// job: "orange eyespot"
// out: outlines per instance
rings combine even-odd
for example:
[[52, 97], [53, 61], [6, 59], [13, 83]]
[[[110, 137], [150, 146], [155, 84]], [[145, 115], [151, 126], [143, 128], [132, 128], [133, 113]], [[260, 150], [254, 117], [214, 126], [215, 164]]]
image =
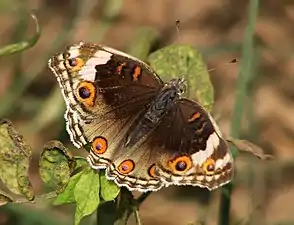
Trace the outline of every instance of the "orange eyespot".
[[104, 137], [98, 136], [100, 137], [96, 137], [92, 143], [92, 151], [97, 155], [105, 153], [108, 147], [108, 145], [107, 141]]
[[151, 177], [156, 177], [155, 170], [156, 170], [156, 166], [157, 165], [153, 164], [149, 167], [148, 171], [148, 175]]
[[122, 174], [127, 174], [133, 171], [135, 167], [135, 163], [131, 160], [126, 160], [122, 162], [117, 168], [118, 172]]
[[189, 119], [188, 122], [192, 122], [200, 118], [201, 116], [202, 115], [198, 112], [194, 113]]
[[190, 169], [192, 165], [192, 162], [190, 157], [186, 156], [180, 156], [178, 157], [168, 161], [168, 164], [172, 172], [179, 173], [183, 173]]
[[210, 175], [214, 174], [215, 170], [215, 161], [212, 159], [210, 158], [206, 160], [202, 166], [202, 168], [205, 174]]
[[78, 86], [77, 90], [77, 94], [78, 100], [84, 104], [85, 106], [89, 107], [94, 106], [96, 94], [96, 89], [93, 83], [86, 81], [82, 81]]
[[136, 66], [134, 70], [134, 72], [132, 76], [133, 76], [133, 80], [136, 81], [138, 80], [141, 74], [141, 68], [138, 66]]
[[68, 64], [70, 68], [71, 66], [71, 72], [75, 72], [80, 70], [84, 65], [85, 64], [83, 59], [82, 58], [78, 58], [79, 57], [75, 58], [72, 58], [68, 59]]

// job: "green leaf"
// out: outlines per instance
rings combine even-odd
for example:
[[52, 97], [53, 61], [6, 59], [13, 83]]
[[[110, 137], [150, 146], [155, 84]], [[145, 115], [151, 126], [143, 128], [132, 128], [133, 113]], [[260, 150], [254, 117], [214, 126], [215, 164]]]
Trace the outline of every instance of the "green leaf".
[[71, 155], [66, 147], [64, 147], [62, 143], [58, 141], [51, 141], [45, 145], [39, 161], [39, 165], [40, 175], [42, 179], [45, 183], [50, 185], [57, 189], [56, 191], [59, 192], [63, 190], [65, 186], [68, 182], [70, 178], [71, 173], [75, 167], [75, 160]]
[[119, 193], [120, 192], [120, 188], [112, 181], [108, 180], [105, 175], [105, 170], [101, 170], [99, 174], [100, 176], [100, 196], [106, 201], [111, 201], [115, 199]]
[[29, 163], [31, 158], [32, 151], [30, 146], [24, 142], [23, 136], [18, 133], [9, 120], [0, 120], [0, 178], [5, 186], [14, 194], [23, 195], [29, 200], [32, 201], [34, 197], [33, 189], [28, 176]]
[[83, 171], [80, 172], [71, 177], [64, 190], [58, 195], [53, 204], [56, 205], [66, 204], [70, 203], [74, 203], [75, 201], [74, 190], [82, 175], [83, 175]]
[[35, 23], [36, 28], [36, 32], [34, 36], [31, 38], [27, 40], [17, 43], [13, 44], [0, 48], [0, 57], [1, 57], [21, 52], [35, 45], [39, 39], [41, 34], [39, 24], [37, 19], [35, 15], [34, 14], [30, 14], [33, 19]]
[[76, 164], [75, 169], [79, 168], [80, 167], [89, 166], [88, 162], [87, 161], [84, 157], [76, 156], [74, 156], [74, 157]]
[[100, 181], [99, 176], [97, 172], [90, 168], [86, 168], [88, 169], [83, 170], [81, 176], [74, 189], [74, 193], [75, 199], [77, 206], [76, 205], [75, 221], [75, 225], [78, 225], [82, 218], [92, 213], [96, 210], [98, 206], [100, 201], [99, 194], [99, 179]]
[[76, 156], [74, 156], [75, 166], [74, 170], [72, 171], [71, 176], [72, 176], [78, 173], [87, 168], [91, 168], [90, 167], [87, 161], [84, 157]]
[[214, 96], [213, 89], [208, 71], [200, 53], [191, 46], [187, 45], [171, 45], [153, 53], [149, 55], [148, 60], [153, 68], [156, 72], [163, 80], [167, 81], [173, 78], [179, 78], [183, 77], [187, 82], [187, 95], [198, 102], [209, 111], [213, 104], [213, 100]]

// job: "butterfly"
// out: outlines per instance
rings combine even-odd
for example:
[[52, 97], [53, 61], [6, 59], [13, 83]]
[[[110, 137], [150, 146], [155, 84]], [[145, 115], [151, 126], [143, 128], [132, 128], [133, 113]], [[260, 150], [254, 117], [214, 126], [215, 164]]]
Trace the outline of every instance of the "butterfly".
[[185, 79], [173, 79], [165, 84], [160, 78], [146, 63], [123, 52], [101, 45], [81, 42], [66, 48], [64, 52], [58, 53], [49, 59], [48, 65], [55, 75], [58, 82], [66, 104], [65, 118], [67, 131], [73, 144], [78, 148], [90, 144], [91, 148], [87, 159], [91, 167], [96, 170], [105, 169], [107, 178], [114, 181], [118, 186], [142, 192], [155, 191], [170, 185], [189, 185], [201, 187], [213, 190], [231, 181], [233, 174], [233, 159], [226, 142], [222, 137], [220, 130], [211, 116], [203, 107], [196, 102], [181, 96], [185, 92], [186, 84]]

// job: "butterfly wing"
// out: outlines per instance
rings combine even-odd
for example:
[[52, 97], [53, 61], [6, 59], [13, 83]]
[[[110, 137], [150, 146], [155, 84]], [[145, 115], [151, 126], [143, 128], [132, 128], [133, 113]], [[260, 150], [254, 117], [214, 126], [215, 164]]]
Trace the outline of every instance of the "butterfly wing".
[[187, 184], [205, 187], [213, 189], [228, 182], [233, 174], [232, 163], [232, 158], [227, 147], [211, 117], [195, 102], [184, 99], [180, 100], [164, 117], [160, 125], [150, 132], [146, 132], [147, 136], [131, 147], [125, 146], [127, 136], [132, 126], [137, 123], [144, 114], [150, 103], [163, 87], [163, 83], [153, 71], [143, 62], [116, 50], [98, 45], [81, 43], [70, 47], [63, 53], [53, 56], [49, 61], [49, 66], [56, 76], [62, 91], [67, 107], [65, 117], [67, 121], [67, 130], [74, 145], [80, 147], [90, 142], [92, 146], [88, 160], [91, 166], [96, 169], [106, 168], [106, 175], [120, 186], [125, 186], [132, 190], [146, 191], [157, 190], [164, 185], [174, 184], [183, 185]]
[[[232, 179], [233, 173], [233, 160], [230, 151], [217, 126], [211, 116], [199, 105], [195, 102], [187, 99], [181, 99], [163, 118], [161, 123], [146, 137], [139, 142], [131, 149], [125, 149], [112, 161], [110, 166], [106, 168], [106, 173], [109, 179], [113, 180], [120, 186], [125, 186], [132, 190], [146, 191], [153, 190], [157, 190], [163, 186], [176, 185], [190, 185], [208, 188], [212, 190], [227, 183]], [[89, 158], [93, 160], [95, 154], [91, 152]], [[156, 185], [150, 186], [153, 181]]]
[[[126, 54], [110, 48], [94, 44], [80, 43], [80, 44], [68, 47], [64, 53], [57, 54], [49, 60], [49, 66], [57, 78], [60, 87], [67, 106], [67, 110], [65, 114], [65, 118], [67, 122], [67, 130], [74, 145], [79, 148], [91, 142], [91, 152], [93, 157], [88, 157], [88, 160], [93, 169], [99, 169], [113, 166], [113, 161], [117, 162], [118, 158], [122, 159], [120, 165], [122, 179], [120, 186], [127, 186], [131, 189], [140, 190], [157, 190], [162, 186], [162, 182], [157, 178], [149, 177], [145, 172], [144, 168], [149, 166], [149, 158], [146, 158], [147, 155], [140, 151], [135, 152], [136, 148], [128, 149], [124, 149], [125, 136], [131, 126], [138, 117], [145, 111], [149, 104], [164, 84], [157, 75], [143, 62]], [[132, 163], [136, 164], [135, 176], [125, 176], [123, 168], [127, 167], [131, 169]], [[132, 161], [128, 160], [130, 154]]]
[[233, 158], [225, 140], [221, 137], [221, 132], [211, 116], [199, 105], [195, 102], [187, 99], [181, 99], [174, 107], [164, 118], [160, 126], [154, 131], [150, 141], [153, 146], [157, 146], [158, 156], [158, 161], [156, 165], [156, 175], [162, 179], [167, 186], [171, 184], [182, 185], [189, 185], [205, 187], [211, 190], [221, 186], [229, 182], [233, 175]]
[[[136, 118], [161, 88], [164, 84], [157, 75], [143, 62], [126, 54], [113, 49], [93, 44], [85, 43], [81, 43], [67, 48], [65, 52], [57, 54], [50, 59], [48, 65], [55, 75], [57, 79], [67, 106], [65, 117], [67, 121], [67, 130], [73, 143], [76, 147], [80, 147], [92, 141], [99, 133], [108, 132], [107, 139], [110, 134], [115, 134], [118, 129], [124, 130], [133, 119]], [[122, 137], [123, 133], [118, 135]]]

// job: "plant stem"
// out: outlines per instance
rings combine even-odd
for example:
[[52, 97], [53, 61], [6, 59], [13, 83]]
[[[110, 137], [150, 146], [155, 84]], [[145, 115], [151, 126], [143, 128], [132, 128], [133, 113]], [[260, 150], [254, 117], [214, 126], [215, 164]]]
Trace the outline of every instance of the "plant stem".
[[102, 204], [100, 204], [96, 212], [97, 217], [96, 222], [97, 225], [113, 225], [115, 222], [117, 218], [117, 205], [115, 201], [110, 201], [112, 202], [106, 202]]
[[231, 199], [231, 195], [233, 188], [233, 186], [231, 182], [230, 184], [229, 184], [222, 188], [220, 203], [219, 217], [219, 221], [218, 224], [221, 225], [229, 225], [230, 213]]
[[129, 218], [132, 212], [132, 211], [134, 204], [134, 199], [131, 191], [130, 191], [126, 188], [121, 188], [121, 191], [119, 196], [118, 207], [117, 211], [118, 215], [117, 219], [114, 225], [126, 225]]
[[[242, 59], [240, 67], [240, 70], [237, 81], [236, 94], [235, 104], [233, 112], [231, 127], [231, 136], [234, 138], [239, 138], [240, 134], [240, 130], [242, 115], [243, 117], [245, 99], [247, 95], [247, 89], [248, 81], [251, 76], [253, 60], [254, 50], [254, 33], [256, 21], [259, 5], [259, 0], [251, 0], [249, 4], [248, 17], [248, 22], [245, 33], [245, 37], [242, 48]], [[231, 200], [231, 195], [233, 188], [233, 184], [229, 184], [222, 188], [219, 215], [219, 225], [228, 225], [230, 220], [229, 220]], [[237, 152], [236, 148], [232, 148], [233, 156], [237, 156]]]
[[152, 192], [150, 191], [148, 192], [146, 192], [139, 196], [136, 200], [138, 204], [138, 206], [143, 203], [146, 199]]
[[140, 220], [139, 210], [138, 206], [134, 206], [133, 209], [133, 210], [135, 217], [137, 225], [142, 225], [141, 218]]
[[244, 110], [244, 104], [247, 93], [248, 82], [251, 76], [253, 60], [254, 56], [254, 32], [256, 19], [258, 10], [259, 0], [251, 0], [249, 7], [249, 22], [247, 26], [245, 34], [245, 38], [242, 53], [242, 60], [240, 66], [240, 70], [237, 81], [236, 94], [235, 104], [233, 112], [231, 127], [231, 136], [235, 138], [239, 138], [241, 122]]

